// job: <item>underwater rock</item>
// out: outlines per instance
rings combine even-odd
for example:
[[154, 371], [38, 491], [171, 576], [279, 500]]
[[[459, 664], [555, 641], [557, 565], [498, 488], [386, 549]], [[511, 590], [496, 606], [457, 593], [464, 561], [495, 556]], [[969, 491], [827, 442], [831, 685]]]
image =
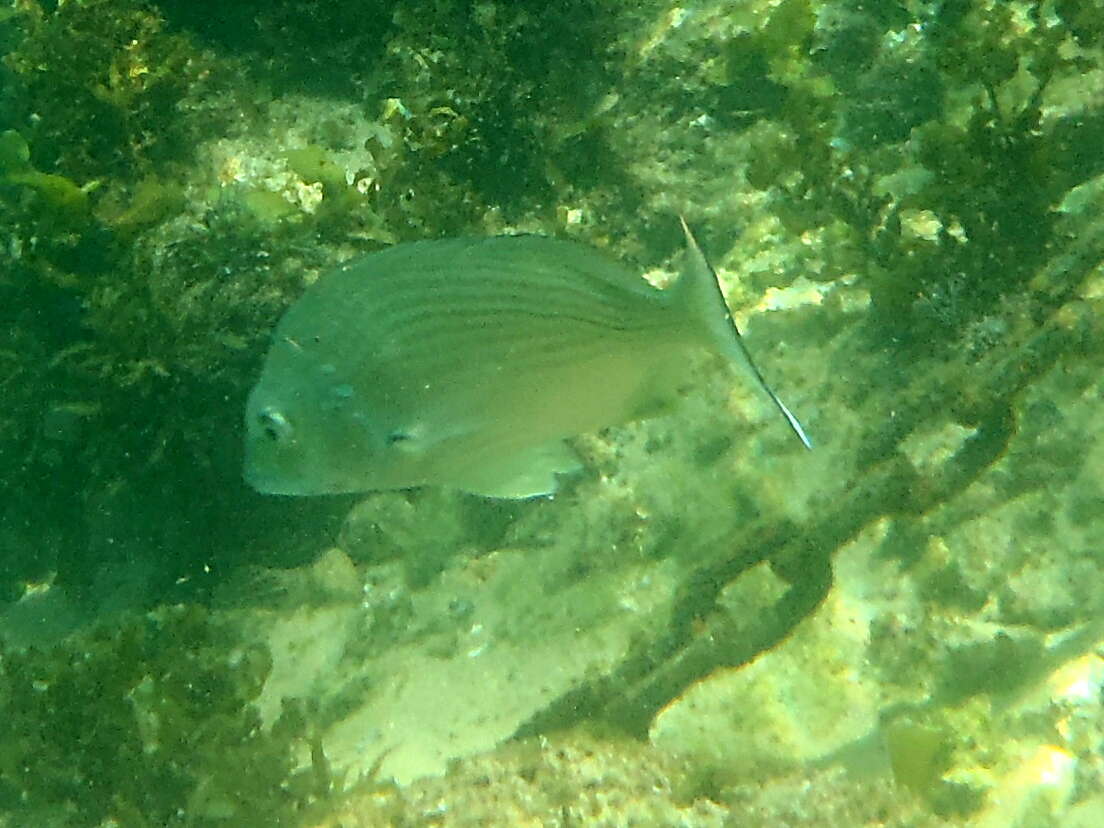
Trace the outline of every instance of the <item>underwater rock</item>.
[[[744, 667], [719, 671], [697, 683], [661, 711], [650, 729], [649, 740], [661, 749], [686, 757], [734, 782], [759, 780], [827, 759], [845, 746], [862, 741], [877, 728], [881, 694], [878, 684], [865, 675], [866, 643], [869, 635], [861, 606], [841, 592], [833, 592], [813, 616], [805, 620], [788, 640]], [[754, 607], [745, 605], [740, 611], [755, 613]], [[770, 578], [764, 571], [758, 578]]]

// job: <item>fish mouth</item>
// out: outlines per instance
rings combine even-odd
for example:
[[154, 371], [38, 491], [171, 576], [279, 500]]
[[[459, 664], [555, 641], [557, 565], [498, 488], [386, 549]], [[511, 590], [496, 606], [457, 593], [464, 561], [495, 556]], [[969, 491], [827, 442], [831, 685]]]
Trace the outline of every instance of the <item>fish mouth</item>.
[[260, 494], [293, 497], [346, 494], [366, 490], [341, 480], [323, 481], [317, 484], [310, 484], [299, 475], [290, 475], [271, 465], [257, 459], [247, 450], [242, 472], [242, 478], [247, 485]]
[[287, 480], [268, 464], [264, 462], [252, 448], [247, 443], [243, 464], [242, 477], [245, 483], [260, 494], [290, 495], [299, 493], [289, 486]]
[[242, 478], [247, 485], [259, 493], [280, 493], [274, 491], [271, 487], [271, 481], [266, 475], [262, 475], [254, 464], [250, 463], [247, 458], [246, 462], [243, 466]]
[[261, 494], [267, 495], [290, 496], [299, 496], [309, 492], [305, 492], [299, 487], [280, 480], [247, 466], [243, 471], [243, 479], [252, 489]]

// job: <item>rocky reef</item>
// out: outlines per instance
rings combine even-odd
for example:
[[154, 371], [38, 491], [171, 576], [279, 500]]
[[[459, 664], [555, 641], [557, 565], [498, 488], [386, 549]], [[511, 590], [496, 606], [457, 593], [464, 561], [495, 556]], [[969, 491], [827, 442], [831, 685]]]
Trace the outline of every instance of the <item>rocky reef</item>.
[[[174, 0], [14, 0], [0, 7], [0, 742], [1, 825], [232, 825], [249, 815], [267, 825], [674, 823], [693, 825], [1096, 825], [1104, 811], [1104, 575], [1101, 563], [1104, 447], [1098, 438], [1104, 294], [1104, 7], [1099, 0], [628, 2], [240, 2], [217, 14]], [[803, 452], [741, 375], [711, 363], [687, 367], [698, 388], [671, 417], [577, 439], [587, 470], [555, 498], [505, 503], [434, 490], [313, 499], [262, 498], [241, 483], [241, 412], [276, 317], [326, 266], [395, 241], [450, 235], [532, 231], [581, 239], [633, 264], [661, 285], [679, 269], [679, 213], [697, 229], [758, 360], [813, 435], [815, 451]]]

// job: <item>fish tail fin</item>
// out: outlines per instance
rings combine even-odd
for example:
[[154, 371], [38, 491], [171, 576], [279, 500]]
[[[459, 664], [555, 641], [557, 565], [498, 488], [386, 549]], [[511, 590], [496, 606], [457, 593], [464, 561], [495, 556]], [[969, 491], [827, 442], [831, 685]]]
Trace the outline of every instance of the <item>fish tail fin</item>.
[[705, 324], [710, 342], [726, 356], [736, 358], [745, 364], [760, 387], [767, 395], [805, 447], [811, 449], [812, 444], [802, 425], [767, 383], [748, 351], [725, 300], [716, 275], [697, 242], [684, 218], [680, 214], [679, 219], [686, 238], [687, 249], [682, 273], [672, 289], [674, 302]]

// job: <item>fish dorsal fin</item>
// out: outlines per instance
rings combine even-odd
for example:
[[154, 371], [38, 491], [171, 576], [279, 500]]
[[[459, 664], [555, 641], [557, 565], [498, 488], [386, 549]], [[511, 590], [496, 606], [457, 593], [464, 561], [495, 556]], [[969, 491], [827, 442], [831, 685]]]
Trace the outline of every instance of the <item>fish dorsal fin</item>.
[[521, 499], [550, 494], [556, 491], [558, 485], [557, 476], [577, 472], [583, 467], [574, 453], [561, 439], [553, 442], [516, 451], [497, 459], [481, 458], [448, 481], [450, 485], [471, 493], [488, 497], [512, 499]]
[[786, 420], [791, 429], [806, 448], [811, 449], [813, 445], [801, 424], [768, 384], [752, 358], [729, 310], [716, 275], [697, 242], [684, 218], [680, 216], [680, 222], [686, 238], [686, 264], [680, 277], [673, 287], [675, 301], [705, 322], [711, 339], [723, 354], [737, 357], [744, 362], [759, 386], [767, 395]]

